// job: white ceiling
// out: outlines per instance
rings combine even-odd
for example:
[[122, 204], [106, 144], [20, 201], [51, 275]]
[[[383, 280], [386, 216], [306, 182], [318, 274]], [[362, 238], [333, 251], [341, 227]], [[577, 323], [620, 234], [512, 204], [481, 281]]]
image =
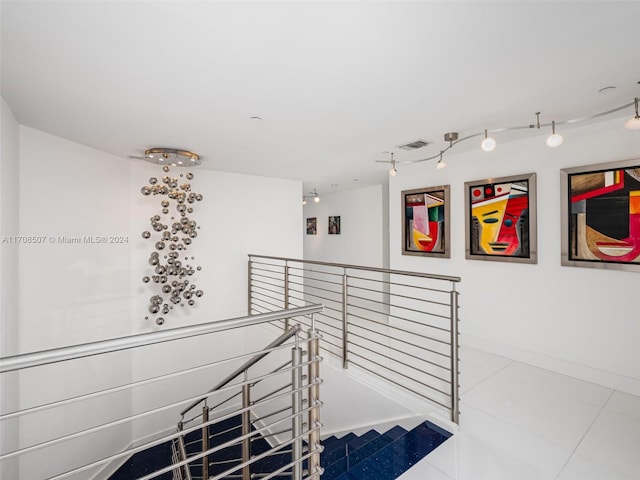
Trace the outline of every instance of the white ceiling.
[[[386, 181], [385, 151], [393, 151], [398, 162], [430, 157], [444, 148], [443, 134], [449, 130], [467, 134], [504, 126], [533, 123], [538, 110], [544, 123], [591, 115], [630, 102], [640, 94], [640, 54], [638, 30], [640, 2], [413, 1], [337, 2], [99, 1], [2, 1], [2, 94], [20, 123], [120, 156], [139, 155], [148, 147], [171, 147], [192, 150], [202, 156], [203, 168], [303, 180], [305, 192], [316, 188], [322, 193]], [[420, 138], [436, 143], [415, 152], [400, 151], [397, 146]], [[602, 93], [597, 90], [610, 85], [618, 87]]]

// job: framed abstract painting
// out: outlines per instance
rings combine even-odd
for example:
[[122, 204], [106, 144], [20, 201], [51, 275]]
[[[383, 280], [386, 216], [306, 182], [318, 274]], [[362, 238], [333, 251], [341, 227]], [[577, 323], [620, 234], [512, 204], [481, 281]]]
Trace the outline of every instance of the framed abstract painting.
[[401, 191], [401, 197], [403, 226], [402, 231], [402, 254], [446, 258], [450, 258], [450, 230], [449, 225], [450, 189], [449, 185]]
[[561, 259], [562, 265], [571, 266], [624, 270], [640, 272], [640, 159], [629, 160], [565, 169], [561, 170], [562, 214], [562, 236]]
[[536, 177], [535, 173], [475, 181], [465, 183], [465, 202], [466, 226], [465, 257], [470, 259], [522, 263], [537, 263]]

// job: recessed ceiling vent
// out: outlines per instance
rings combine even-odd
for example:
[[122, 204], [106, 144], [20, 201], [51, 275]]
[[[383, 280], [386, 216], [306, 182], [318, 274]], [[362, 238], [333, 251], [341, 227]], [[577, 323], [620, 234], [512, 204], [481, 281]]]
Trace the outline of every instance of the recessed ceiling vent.
[[399, 145], [397, 148], [399, 148], [405, 150], [413, 150], [421, 148], [427, 146], [431, 143], [423, 140], [417, 140], [403, 145]]

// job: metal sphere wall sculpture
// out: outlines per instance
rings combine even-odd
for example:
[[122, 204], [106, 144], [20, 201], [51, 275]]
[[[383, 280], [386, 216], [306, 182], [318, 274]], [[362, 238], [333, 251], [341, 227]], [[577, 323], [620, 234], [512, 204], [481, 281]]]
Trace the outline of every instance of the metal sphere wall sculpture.
[[[148, 184], [140, 188], [143, 196], [160, 196], [161, 213], [150, 217], [150, 230], [142, 231], [142, 238], [151, 242], [154, 249], [147, 260], [152, 269], [152, 274], [142, 278], [143, 283], [153, 285], [158, 292], [149, 299], [148, 312], [152, 315], [158, 315], [155, 319], [156, 325], [163, 325], [165, 321], [163, 315], [167, 315], [177, 306], [183, 307], [196, 305], [196, 298], [202, 297], [204, 293], [189, 278], [203, 267], [193, 265], [194, 257], [185, 255], [193, 241], [197, 238], [200, 227], [191, 216], [194, 210], [192, 205], [203, 200], [202, 195], [191, 190], [191, 181], [194, 177], [193, 173], [179, 174], [180, 178], [170, 176], [170, 165], [163, 165], [163, 178], [150, 177]], [[151, 317], [145, 316], [146, 321]]]

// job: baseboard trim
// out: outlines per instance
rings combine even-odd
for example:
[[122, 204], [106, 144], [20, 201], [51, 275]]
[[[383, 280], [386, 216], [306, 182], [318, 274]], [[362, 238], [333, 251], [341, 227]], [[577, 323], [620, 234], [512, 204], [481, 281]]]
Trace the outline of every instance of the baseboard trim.
[[489, 353], [572, 377], [581, 380], [610, 388], [615, 390], [633, 395], [640, 396], [640, 379], [626, 376], [559, 358], [484, 339], [470, 335], [462, 334], [459, 342], [461, 346], [466, 346]]

